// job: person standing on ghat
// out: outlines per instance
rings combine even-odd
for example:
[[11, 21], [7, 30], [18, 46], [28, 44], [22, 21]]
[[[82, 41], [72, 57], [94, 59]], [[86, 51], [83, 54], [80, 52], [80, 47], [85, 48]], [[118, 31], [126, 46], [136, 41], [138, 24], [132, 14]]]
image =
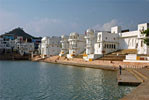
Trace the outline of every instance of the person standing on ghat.
[[122, 68], [120, 64], [119, 66], [120, 76], [122, 73]]

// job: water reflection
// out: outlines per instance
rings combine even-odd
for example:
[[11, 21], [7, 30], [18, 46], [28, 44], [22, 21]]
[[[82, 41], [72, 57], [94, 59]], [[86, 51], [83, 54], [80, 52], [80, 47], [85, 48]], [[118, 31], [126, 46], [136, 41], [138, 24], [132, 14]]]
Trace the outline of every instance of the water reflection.
[[127, 93], [129, 93], [133, 87], [121, 87], [117, 85], [116, 78], [116, 73], [112, 71], [106, 71], [97, 69], [83, 68], [70, 66], [54, 64], [37, 62], [32, 62], [24, 61], [20, 62], [2, 61], [0, 63], [0, 100], [117, 100], [123, 96]]

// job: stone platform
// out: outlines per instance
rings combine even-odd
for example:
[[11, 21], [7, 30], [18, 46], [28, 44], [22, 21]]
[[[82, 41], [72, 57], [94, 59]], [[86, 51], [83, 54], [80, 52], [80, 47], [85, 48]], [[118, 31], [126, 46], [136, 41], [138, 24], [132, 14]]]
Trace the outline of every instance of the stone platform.
[[[131, 90], [133, 91], [121, 99], [119, 100], [149, 100], [149, 69], [147, 68], [143, 68], [145, 69], [136, 69], [134, 70], [138, 72], [134, 72], [144, 81], [142, 82], [141, 83], [141, 84], [133, 90]], [[130, 76], [130, 79], [128, 75], [128, 79], [126, 79], [131, 81], [132, 78]], [[123, 81], [124, 79], [125, 81], [126, 76], [125, 75]], [[122, 76], [121, 76], [122, 78], [124, 77]], [[125, 72], [123, 73], [125, 74]]]
[[133, 74], [126, 70], [122, 70], [122, 74], [120, 76], [119, 71], [117, 76], [118, 84], [121, 85], [133, 86], [137, 86], [141, 84], [142, 82], [142, 81], [135, 77]]

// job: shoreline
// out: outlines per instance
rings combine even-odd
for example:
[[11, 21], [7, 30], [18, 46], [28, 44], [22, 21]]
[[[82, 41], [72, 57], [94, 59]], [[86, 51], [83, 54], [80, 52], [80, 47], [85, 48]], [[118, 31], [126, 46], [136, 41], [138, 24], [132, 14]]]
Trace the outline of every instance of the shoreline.
[[113, 71], [117, 71], [119, 69], [115, 68], [114, 68], [110, 66], [106, 67], [108, 66], [105, 66], [93, 65], [89, 64], [91, 65], [85, 64], [79, 64], [75, 63], [63, 62], [55, 62], [57, 63], [53, 62], [50, 62], [42, 61], [48, 63], [60, 64], [65, 65], [69, 65], [79, 67], [90, 68], [99, 69]]
[[78, 63], [72, 62], [58, 61], [54, 62], [56, 61], [47, 61], [41, 60], [41, 62], [51, 63], [58, 64], [66, 65], [70, 65], [78, 67], [90, 68], [99, 69], [105, 70], [116, 71], [118, 70], [118, 68], [110, 66], [102, 65], [96, 65], [90, 64]]
[[[135, 63], [130, 62], [128, 63], [120, 61], [111, 61], [97, 60], [89, 62], [84, 61], [84, 60], [79, 58], [67, 59], [63, 57], [53, 56], [53, 57], [42, 59], [39, 57], [31, 59], [31, 61], [35, 61], [51, 63], [57, 64], [70, 65], [78, 67], [92, 68], [105, 70], [114, 71], [118, 71], [119, 69], [119, 65], [124, 66], [122, 67], [126, 67], [123, 69], [130, 69], [128, 68], [135, 69], [142, 69], [146, 70], [146, 73], [149, 69], [143, 69], [146, 68], [148, 65], [149, 67], [149, 63]], [[148, 96], [149, 94], [149, 90], [146, 89], [149, 84], [149, 79], [147, 79], [147, 80], [143, 82], [139, 85], [133, 90], [120, 99], [118, 100], [141, 100], [139, 95], [137, 91], [136, 93], [137, 90], [141, 90], [142, 92], [147, 91], [148, 93], [144, 96], [143, 92], [142, 95], [140, 92], [141, 96], [141, 98], [144, 100], [149, 100], [149, 96]], [[147, 77], [149, 77], [148, 75]], [[146, 95], [147, 97], [145, 97]]]
[[15, 54], [11, 53], [13, 54], [0, 54], [0, 60], [9, 60], [13, 61], [26, 60], [31, 60], [31, 55], [27, 54], [29, 55], [23, 55], [23, 56], [19, 54]]
[[31, 61], [41, 61], [39, 62], [43, 61], [41, 62], [53, 63], [57, 64], [70, 65], [84, 67], [93, 68], [107, 70], [119, 70], [119, 65], [121, 65], [123, 69], [132, 68], [132, 69], [134, 68], [138, 69], [140, 68], [144, 68], [148, 66], [149, 66], [149, 63], [143, 63], [135, 62], [137, 63], [131, 62], [115, 61], [99, 60], [89, 61], [85, 61], [81, 58], [78, 58], [68, 59], [64, 57], [54, 56], [47, 58], [41, 58], [38, 56], [39, 57], [35, 57], [31, 58]]
[[[79, 58], [75, 59], [71, 59], [67, 60], [69, 59], [59, 58], [57, 60], [57, 56], [52, 57], [43, 59], [39, 58], [40, 59], [31, 59], [31, 61], [36, 61], [34, 62], [38, 61], [36, 62], [40, 61], [38, 62], [44, 62], [58, 64], [66, 65], [70, 65], [78, 67], [90, 68], [99, 69], [108, 70], [113, 71], [117, 71], [118, 69], [118, 67], [104, 64], [100, 64], [97, 62], [95, 63], [87, 62], [82, 59], [77, 59]], [[107, 63], [107, 61], [101, 61], [103, 62], [99, 62], [102, 63]], [[108, 62], [110, 63], [109, 60]]]

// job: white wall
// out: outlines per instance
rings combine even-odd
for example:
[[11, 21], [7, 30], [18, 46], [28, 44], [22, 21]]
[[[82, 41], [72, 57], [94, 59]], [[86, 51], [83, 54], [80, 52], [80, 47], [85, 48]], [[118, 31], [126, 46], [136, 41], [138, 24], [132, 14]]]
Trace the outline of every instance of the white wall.
[[48, 57], [52, 56], [57, 55], [59, 54], [61, 49], [60, 46], [60, 38], [58, 37], [45, 37], [42, 39], [41, 48], [41, 54], [44, 58], [44, 55]]
[[118, 34], [111, 33], [105, 32], [99, 32], [97, 36], [97, 43], [94, 45], [95, 49], [95, 54], [106, 54], [117, 50], [118, 48]]
[[111, 33], [113, 33], [118, 34], [116, 33], [121, 33], [121, 27], [120, 26], [116, 26], [111, 28]]
[[86, 33], [86, 36], [84, 37], [86, 40], [86, 53], [87, 55], [92, 54], [94, 54], [94, 45], [97, 41], [97, 33], [93, 32], [95, 31], [91, 29], [88, 29]]
[[[67, 54], [67, 58], [72, 58], [71, 55], [74, 54], [72, 55], [77, 55], [84, 52], [82, 51], [85, 51], [85, 45], [86, 45], [84, 37], [86, 35], [78, 34], [74, 32], [75, 33], [71, 33], [70, 36], [69, 40], [68, 38], [69, 44], [69, 54]], [[74, 38], [75, 37], [77, 38]]]

